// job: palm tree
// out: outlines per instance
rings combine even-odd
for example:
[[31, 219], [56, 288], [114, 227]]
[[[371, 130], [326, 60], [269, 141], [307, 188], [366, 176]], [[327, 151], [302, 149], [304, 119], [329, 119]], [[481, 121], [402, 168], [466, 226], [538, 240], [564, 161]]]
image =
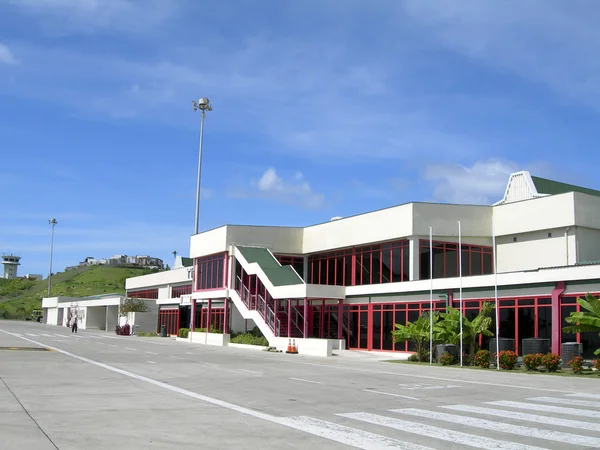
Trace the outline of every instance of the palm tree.
[[[493, 334], [489, 329], [492, 323], [492, 319], [490, 315], [493, 309], [493, 304], [489, 302], [483, 302], [477, 316], [472, 321], [463, 315], [463, 345], [466, 345], [469, 350], [469, 360], [472, 365], [478, 348], [478, 339], [480, 335], [491, 337]], [[434, 334], [436, 342], [441, 342], [460, 345], [460, 318], [461, 314], [459, 310], [448, 306], [447, 312], [440, 315], [441, 319], [434, 327]]]
[[[581, 298], [577, 298], [577, 303], [587, 311], [572, 312], [569, 317], [565, 318], [565, 321], [571, 325], [563, 328], [563, 331], [570, 334], [585, 332], [599, 332], [600, 336], [600, 300], [587, 292], [585, 299]], [[596, 355], [600, 355], [600, 347], [593, 353]]]
[[[420, 316], [414, 323], [409, 322], [405, 325], [395, 324], [396, 330], [392, 331], [393, 341], [396, 342], [404, 342], [408, 341], [414, 344], [417, 356], [420, 362], [426, 361], [429, 357], [428, 350], [426, 346], [430, 339], [430, 320], [429, 313], [426, 312]], [[434, 327], [439, 318], [438, 314], [434, 313], [433, 319]]]

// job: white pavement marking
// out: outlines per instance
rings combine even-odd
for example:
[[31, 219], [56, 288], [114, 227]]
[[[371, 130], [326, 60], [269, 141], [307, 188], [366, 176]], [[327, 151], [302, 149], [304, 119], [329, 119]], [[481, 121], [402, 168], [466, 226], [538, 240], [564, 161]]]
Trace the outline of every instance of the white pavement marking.
[[596, 401], [588, 401], [582, 400], [561, 398], [545, 397], [534, 397], [527, 400], [548, 403], [556, 403], [564, 405], [583, 406], [591, 407], [600, 408], [600, 402]]
[[106, 344], [112, 347], [119, 347], [117, 345], [113, 344]]
[[99, 341], [97, 341], [95, 342], [99, 345], [104, 345], [104, 343]]
[[357, 420], [406, 432], [473, 447], [486, 449], [517, 450], [541, 450], [540, 448], [517, 443], [499, 440], [438, 427], [427, 425], [422, 423], [407, 421], [379, 415], [362, 412], [354, 413], [337, 414], [339, 416]]
[[38, 336], [37, 334], [25, 333], [27, 336], [35, 337], [39, 337]]
[[184, 358], [176, 356], [171, 356], [173, 355], [169, 356], [174, 359], [183, 360]]
[[125, 348], [126, 350], [133, 351], [138, 351], [134, 348]]
[[552, 430], [529, 427], [465, 416], [434, 411], [408, 408], [410, 409], [395, 409], [393, 412], [412, 416], [436, 420], [465, 425], [471, 428], [480, 428], [489, 431], [495, 431], [512, 434], [524, 437], [530, 437], [574, 445], [588, 446], [594, 448], [600, 448], [600, 438], [597, 438]]
[[353, 447], [376, 450], [381, 449], [422, 450], [428, 450], [430, 448], [407, 442], [404, 442], [391, 438], [349, 427], [309, 417], [299, 416], [282, 419], [281, 423], [296, 429], [303, 431]]
[[148, 363], [152, 364], [156, 364], [156, 362], [152, 361], [145, 361]]
[[157, 355], [157, 353], [149, 351], [145, 351], [146, 355], [147, 354]]
[[195, 353], [189, 352], [185, 352], [186, 355], [192, 355]]
[[328, 364], [313, 363], [298, 361], [288, 361], [291, 363], [323, 367], [340, 370], [345, 370], [379, 374], [391, 375], [395, 377], [403, 376], [413, 378], [431, 379], [445, 381], [484, 385], [523, 389], [535, 391], [540, 391], [564, 393], [572, 393], [572, 390], [562, 390], [533, 387], [508, 384], [501, 384], [493, 382], [484, 382], [472, 380], [456, 379], [430, 376], [420, 375], [411, 373], [399, 372], [378, 371], [367, 369], [362, 369], [351, 367], [330, 365]]
[[291, 377], [290, 379], [292, 380], [309, 383], [316, 384], [323, 384], [325, 383], [321, 382], [309, 380], [298, 378]]
[[436, 390], [443, 389], [458, 388], [461, 386], [451, 385], [437, 385], [417, 384], [398, 384], [398, 385], [401, 389], [408, 390]]
[[440, 407], [452, 410], [485, 415], [489, 415], [499, 417], [516, 420], [525, 421], [557, 426], [600, 432], [600, 424], [585, 422], [578, 420], [563, 419], [559, 418], [511, 411], [466, 405], [449, 405]]
[[241, 371], [257, 375], [263, 375], [263, 373], [261, 372], [245, 369], [239, 369], [237, 370]]
[[600, 412], [591, 410], [569, 408], [550, 405], [544, 405], [529, 403], [510, 401], [494, 401], [492, 402], [484, 402], [487, 404], [536, 411], [583, 417], [600, 418]]
[[[366, 432], [333, 425], [329, 428], [315, 425], [301, 418], [287, 418], [274, 416], [250, 409], [245, 407], [193, 392], [112, 366], [71, 353], [58, 348], [49, 346], [27, 338], [21, 337], [21, 339], [26, 340], [40, 346], [49, 348], [70, 357], [125, 376], [202, 401], [260, 419], [285, 426], [334, 441], [366, 450], [404, 449], [427, 450], [427, 447], [419, 447], [412, 444], [407, 447], [405, 443], [389, 438]], [[14, 334], [0, 329], [1, 332], [12, 335]], [[341, 430], [345, 430], [345, 434], [340, 433]]]
[[600, 401], [600, 394], [593, 394], [579, 393], [576, 393], [572, 394], [568, 394], [567, 397], [579, 397], [588, 398], [599, 399]]
[[52, 335], [50, 334], [44, 333], [46, 334], [41, 334], [41, 336], [48, 337], [52, 337]]
[[61, 334], [53, 333], [54, 336], [61, 337], [61, 338], [66, 336], [63, 334]]
[[365, 389], [362, 391], [372, 393], [384, 395], [397, 397], [414, 400], [418, 400], [418, 398], [408, 396], [392, 393], [390, 393], [379, 391], [369, 389]]

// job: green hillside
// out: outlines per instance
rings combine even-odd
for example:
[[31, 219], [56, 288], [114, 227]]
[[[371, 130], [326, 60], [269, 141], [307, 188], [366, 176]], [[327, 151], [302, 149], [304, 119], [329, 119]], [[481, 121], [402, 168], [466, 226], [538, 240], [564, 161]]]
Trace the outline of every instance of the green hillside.
[[[82, 267], [71, 271], [58, 273], [52, 277], [52, 287], [51, 296], [59, 296], [82, 297], [110, 293], [124, 294], [125, 280], [128, 278], [147, 274], [153, 272], [151, 269], [124, 267], [91, 266], [93, 267]], [[48, 279], [36, 281], [18, 279], [14, 280], [0, 279], [0, 318], [11, 319], [23, 319], [30, 316], [32, 310], [41, 308], [41, 299], [47, 295]]]

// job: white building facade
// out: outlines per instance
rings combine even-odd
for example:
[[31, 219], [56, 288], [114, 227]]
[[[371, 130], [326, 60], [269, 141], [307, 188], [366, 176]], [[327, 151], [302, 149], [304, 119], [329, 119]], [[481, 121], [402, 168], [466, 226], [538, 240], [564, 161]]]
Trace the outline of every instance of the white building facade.
[[[149, 288], [155, 282], [157, 303], [179, 310], [179, 326], [205, 327], [208, 323], [226, 333], [247, 319], [259, 327], [271, 344], [283, 349], [290, 338], [297, 338], [300, 350], [325, 341], [329, 347], [376, 351], [410, 351], [409, 343], [393, 343], [391, 333], [396, 323], [412, 322], [430, 308], [430, 288], [433, 284], [434, 310], [444, 311], [447, 305], [459, 307], [459, 260], [462, 259], [463, 309], [468, 318], [476, 315], [482, 302], [495, 302], [495, 269], [497, 273], [500, 338], [512, 340], [512, 348], [522, 355], [523, 339], [548, 339], [551, 351], [560, 354], [562, 342], [581, 342], [584, 356], [589, 356], [600, 344], [597, 333], [565, 334], [562, 329], [570, 312], [578, 310], [576, 298], [587, 293], [600, 294], [600, 216], [600, 192], [534, 177], [525, 171], [511, 175], [503, 200], [491, 206], [411, 203], [302, 228], [227, 225], [191, 236], [190, 253], [194, 265], [191, 271], [186, 268], [188, 279], [167, 280], [171, 271], [127, 280], [127, 295]], [[186, 284], [186, 294], [176, 296], [172, 289], [179, 284]], [[182, 320], [182, 305], [189, 297], [191, 301], [186, 317]], [[458, 246], [459, 221], [462, 229], [462, 247]], [[430, 227], [433, 235], [433, 246], [429, 241]], [[497, 262], [494, 268], [494, 237]], [[488, 343], [485, 338], [480, 344], [487, 349]], [[434, 264], [430, 268], [430, 250]]]

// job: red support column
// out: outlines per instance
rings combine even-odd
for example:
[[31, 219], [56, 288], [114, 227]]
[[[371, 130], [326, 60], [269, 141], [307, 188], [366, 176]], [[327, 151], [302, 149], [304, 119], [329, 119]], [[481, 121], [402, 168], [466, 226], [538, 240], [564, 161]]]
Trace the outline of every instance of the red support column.
[[337, 323], [337, 329], [338, 339], [343, 339], [343, 327], [342, 329], [343, 321], [343, 300], [340, 299], [338, 303], [338, 315], [337, 313], [338, 318]]
[[551, 294], [552, 324], [552, 338], [551, 345], [552, 353], [560, 354], [561, 334], [562, 321], [561, 312], [561, 299], [562, 295], [565, 290], [565, 283], [561, 281], [557, 283]]
[[225, 301], [224, 308], [223, 329], [223, 334], [229, 334], [229, 298], [226, 298]]
[[195, 324], [196, 308], [196, 300], [192, 298], [191, 311], [190, 330], [191, 331], [193, 332], [195, 328]]
[[287, 319], [288, 337], [291, 337], [291, 332], [292, 318], [291, 313], [292, 315], [292, 304], [291, 299], [288, 298], [287, 303], [287, 310], [288, 314]]
[[303, 316], [303, 337], [306, 338], [308, 337], [308, 299], [304, 297]]
[[208, 307], [207, 314], [206, 327], [206, 331], [207, 333], [210, 332], [211, 318], [212, 300], [210, 299], [208, 299]]

